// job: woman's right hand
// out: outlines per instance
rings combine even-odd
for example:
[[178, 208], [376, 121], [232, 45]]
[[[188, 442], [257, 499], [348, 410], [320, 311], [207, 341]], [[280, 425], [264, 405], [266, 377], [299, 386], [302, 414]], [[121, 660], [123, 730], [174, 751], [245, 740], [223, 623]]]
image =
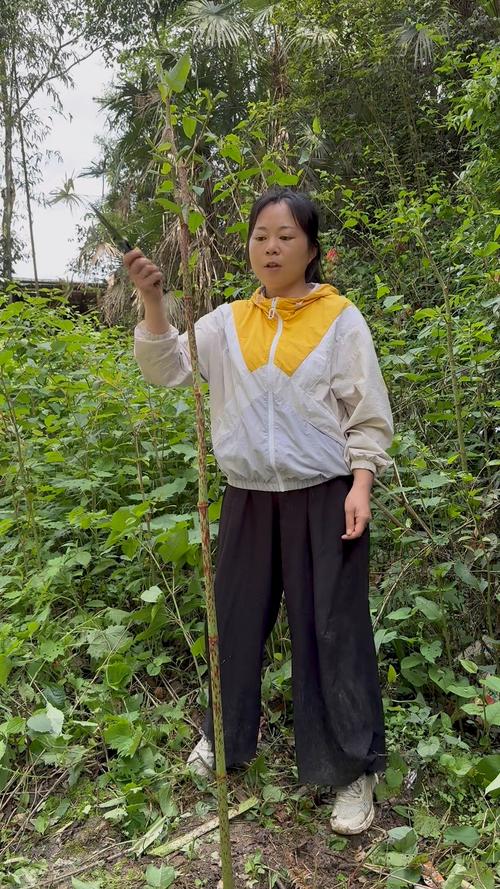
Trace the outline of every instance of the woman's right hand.
[[161, 302], [163, 291], [163, 275], [157, 266], [143, 254], [139, 248], [136, 248], [124, 254], [123, 261], [128, 273], [130, 279], [142, 296], [144, 301], [155, 302]]

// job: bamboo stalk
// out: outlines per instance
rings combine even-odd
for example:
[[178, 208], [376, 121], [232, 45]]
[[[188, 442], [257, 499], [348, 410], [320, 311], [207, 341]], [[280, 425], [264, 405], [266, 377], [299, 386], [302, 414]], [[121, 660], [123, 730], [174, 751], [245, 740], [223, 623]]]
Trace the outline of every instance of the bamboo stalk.
[[178, 155], [175, 135], [172, 124], [170, 95], [165, 98], [165, 110], [166, 118], [164, 135], [171, 146], [171, 153], [177, 175], [174, 200], [184, 209], [180, 221], [179, 243], [181, 256], [183, 295], [192, 369], [193, 389], [195, 401], [199, 472], [199, 496], [198, 509], [199, 513], [207, 613], [210, 675], [214, 731], [216, 770], [223, 889], [234, 889], [229, 827], [227, 782], [222, 713], [219, 649], [208, 514], [207, 470], [207, 454], [204, 407], [195, 332], [189, 256], [190, 236], [187, 220], [191, 198], [184, 159]]

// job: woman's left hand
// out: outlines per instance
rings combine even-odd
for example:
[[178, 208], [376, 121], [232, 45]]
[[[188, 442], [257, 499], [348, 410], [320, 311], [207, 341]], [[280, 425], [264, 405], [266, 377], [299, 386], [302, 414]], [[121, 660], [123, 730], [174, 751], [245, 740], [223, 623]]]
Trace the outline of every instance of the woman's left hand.
[[363, 485], [358, 487], [354, 483], [345, 499], [346, 534], [341, 535], [341, 540], [352, 540], [361, 536], [367, 525], [372, 518], [370, 504], [370, 497], [371, 493], [369, 488]]

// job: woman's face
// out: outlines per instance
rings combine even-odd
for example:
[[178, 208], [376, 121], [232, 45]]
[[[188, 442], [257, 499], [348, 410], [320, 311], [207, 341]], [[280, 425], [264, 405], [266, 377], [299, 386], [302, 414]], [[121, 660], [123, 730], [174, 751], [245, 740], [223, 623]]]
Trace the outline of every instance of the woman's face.
[[249, 243], [249, 256], [252, 269], [257, 278], [267, 287], [279, 288], [284, 291], [289, 287], [305, 280], [305, 271], [309, 263], [316, 256], [317, 248], [309, 245], [306, 233], [296, 222], [286, 201], [280, 201], [267, 205], [258, 215]]

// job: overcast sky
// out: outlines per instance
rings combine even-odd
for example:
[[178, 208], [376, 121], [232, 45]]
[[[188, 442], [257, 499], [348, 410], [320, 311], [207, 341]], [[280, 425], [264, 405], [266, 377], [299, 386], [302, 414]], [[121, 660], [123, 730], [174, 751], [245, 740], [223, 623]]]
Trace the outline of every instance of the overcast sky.
[[[43, 181], [37, 186], [37, 192], [48, 196], [52, 190], [61, 188], [66, 177], [79, 173], [100, 155], [99, 148], [94, 141], [95, 137], [105, 131], [105, 117], [93, 98], [101, 95], [113, 76], [111, 70], [105, 67], [101, 57], [96, 54], [71, 70], [76, 87], [70, 89], [60, 86], [58, 90], [64, 107], [65, 116], [54, 117], [51, 132], [44, 144], [45, 149], [58, 150], [62, 157], [61, 163], [54, 159], [44, 162]], [[68, 271], [68, 264], [77, 256], [76, 226], [81, 221], [84, 211], [59, 204], [46, 208], [33, 204], [35, 242], [37, 257], [38, 274], [40, 278], [73, 278], [78, 277]], [[84, 178], [74, 182], [77, 193], [87, 196], [101, 196], [101, 180]], [[14, 277], [33, 277], [31, 258], [16, 262]], [[42, 117], [42, 108], [48, 108], [41, 96], [34, 102]], [[22, 236], [29, 251], [29, 235], [27, 227]], [[67, 119], [70, 112], [73, 120]]]

